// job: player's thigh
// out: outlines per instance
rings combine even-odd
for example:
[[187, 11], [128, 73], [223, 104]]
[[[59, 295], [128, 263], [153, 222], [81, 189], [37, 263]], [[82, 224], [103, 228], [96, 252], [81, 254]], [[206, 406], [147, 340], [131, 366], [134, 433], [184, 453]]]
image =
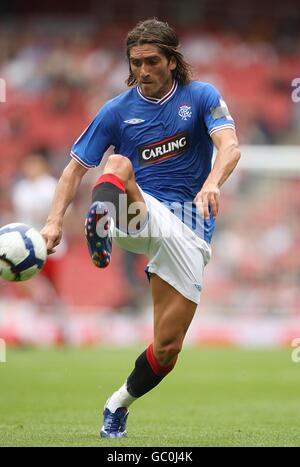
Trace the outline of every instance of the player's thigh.
[[141, 219], [141, 224], [144, 224], [146, 222], [148, 214], [147, 211], [147, 207], [143, 196], [141, 191], [138, 186], [133, 175], [128, 181], [126, 188], [127, 198], [127, 202], [128, 222], [136, 216], [139, 215]]
[[184, 338], [195, 313], [197, 306], [195, 303], [185, 297], [169, 284], [162, 279], [156, 274], [151, 274], [151, 287], [154, 309], [154, 344], [158, 346], [172, 344], [182, 345]]
[[121, 209], [121, 212], [119, 222], [120, 226], [123, 230], [130, 231], [134, 233], [139, 231], [143, 227], [147, 221], [148, 217], [148, 213], [146, 204], [142, 193], [135, 180], [134, 174], [132, 171], [131, 177], [127, 181], [125, 185], [126, 187], [126, 197], [127, 209]]

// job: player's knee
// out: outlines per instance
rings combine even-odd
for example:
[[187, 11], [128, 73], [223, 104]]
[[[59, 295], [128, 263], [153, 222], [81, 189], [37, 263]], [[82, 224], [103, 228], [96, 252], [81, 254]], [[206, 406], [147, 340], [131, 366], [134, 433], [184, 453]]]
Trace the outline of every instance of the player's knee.
[[114, 155], [110, 155], [107, 162], [103, 173], [112, 173], [119, 177], [120, 178], [125, 182], [131, 178], [133, 174], [133, 167], [131, 161], [126, 157], [119, 154], [112, 154]]
[[182, 343], [181, 343], [174, 341], [175, 342], [163, 343], [159, 343], [156, 345], [154, 350], [155, 356], [158, 362], [161, 366], [168, 366], [172, 364], [175, 360], [180, 352], [182, 348]]

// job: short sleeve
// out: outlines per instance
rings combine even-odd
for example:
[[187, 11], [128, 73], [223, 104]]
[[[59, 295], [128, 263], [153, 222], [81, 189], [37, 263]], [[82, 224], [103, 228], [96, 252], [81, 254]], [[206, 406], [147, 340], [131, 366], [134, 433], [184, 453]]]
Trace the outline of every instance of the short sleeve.
[[113, 113], [109, 107], [109, 101], [100, 110], [92, 122], [80, 136], [73, 145], [71, 151], [71, 157], [82, 165], [87, 168], [92, 168], [99, 165], [104, 154], [110, 145], [116, 145], [116, 139], [114, 135], [114, 118]]
[[235, 129], [235, 124], [233, 119], [230, 114], [226, 103], [216, 88], [210, 84], [206, 84], [203, 91], [202, 97], [203, 115], [204, 119], [209, 135], [211, 135], [215, 132], [227, 128], [231, 128]]

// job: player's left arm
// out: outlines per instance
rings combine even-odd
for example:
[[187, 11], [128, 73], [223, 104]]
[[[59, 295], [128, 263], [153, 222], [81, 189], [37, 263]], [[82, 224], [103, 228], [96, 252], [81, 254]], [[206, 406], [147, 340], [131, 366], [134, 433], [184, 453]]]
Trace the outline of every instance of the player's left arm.
[[213, 218], [215, 219], [218, 213], [219, 206], [220, 188], [234, 170], [240, 158], [240, 153], [238, 141], [235, 130], [232, 127], [214, 132], [211, 137], [217, 150], [216, 158], [212, 169], [201, 189], [196, 196], [194, 200], [200, 212], [205, 219], [210, 219], [209, 206], [211, 206]]

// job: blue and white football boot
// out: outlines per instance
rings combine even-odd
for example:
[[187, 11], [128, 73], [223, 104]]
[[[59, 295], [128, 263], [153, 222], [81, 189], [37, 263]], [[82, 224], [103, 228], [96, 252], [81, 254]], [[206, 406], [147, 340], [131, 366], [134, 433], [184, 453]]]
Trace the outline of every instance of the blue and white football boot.
[[111, 218], [110, 218], [108, 210], [104, 202], [96, 201], [90, 206], [85, 223], [85, 233], [88, 249], [94, 265], [100, 268], [106, 268], [110, 263], [111, 258], [112, 242], [110, 231]]
[[113, 413], [107, 408], [104, 409], [103, 416], [104, 417], [103, 421], [103, 425], [100, 432], [100, 437], [105, 438], [118, 438], [127, 437], [126, 425], [129, 412], [126, 407], [120, 407]]

